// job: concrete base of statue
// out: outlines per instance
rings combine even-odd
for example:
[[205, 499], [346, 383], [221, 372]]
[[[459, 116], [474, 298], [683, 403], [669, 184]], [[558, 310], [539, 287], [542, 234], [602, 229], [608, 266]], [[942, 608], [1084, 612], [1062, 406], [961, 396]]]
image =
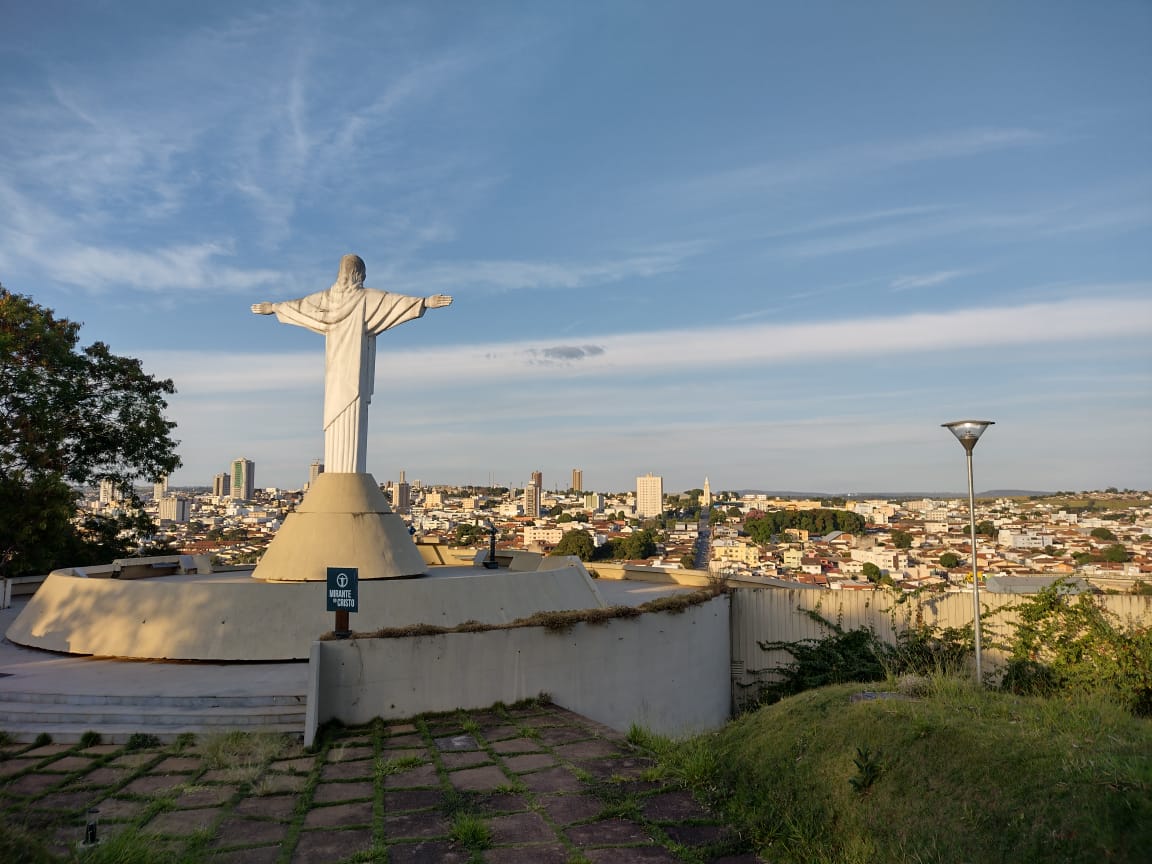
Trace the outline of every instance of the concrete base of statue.
[[371, 474], [325, 473], [318, 475], [296, 511], [288, 515], [251, 576], [266, 581], [325, 581], [328, 567], [358, 568], [360, 580], [414, 577], [426, 573], [428, 569], [401, 517], [393, 511]]

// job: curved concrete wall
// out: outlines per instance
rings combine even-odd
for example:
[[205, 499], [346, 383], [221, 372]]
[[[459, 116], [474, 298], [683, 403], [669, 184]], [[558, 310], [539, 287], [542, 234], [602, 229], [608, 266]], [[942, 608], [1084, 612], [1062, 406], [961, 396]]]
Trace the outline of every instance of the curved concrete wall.
[[[124, 581], [56, 571], [49, 576], [5, 634], [15, 644], [72, 654], [151, 659], [267, 661], [308, 658], [310, 646], [318, 635], [333, 629], [334, 614], [326, 610], [325, 582], [268, 583], [252, 579], [246, 571], [208, 576], [170, 576]], [[538, 573], [448, 567], [421, 578], [360, 581], [358, 613], [350, 614], [350, 626], [357, 632], [422, 623], [451, 627], [469, 620], [501, 624], [542, 611], [598, 608], [605, 605], [583, 567], [573, 565]]]
[[425, 712], [486, 707], [500, 701], [510, 703], [547, 692], [555, 703], [624, 732], [633, 722], [661, 734], [677, 736], [717, 728], [728, 720], [731, 706], [729, 597], [722, 595], [677, 614], [657, 612], [595, 624], [581, 623], [559, 633], [535, 627], [417, 637], [361, 639], [318, 642], [313, 646], [306, 741], [311, 741], [319, 724], [337, 718], [348, 724], [366, 723], [376, 717], [405, 718]]

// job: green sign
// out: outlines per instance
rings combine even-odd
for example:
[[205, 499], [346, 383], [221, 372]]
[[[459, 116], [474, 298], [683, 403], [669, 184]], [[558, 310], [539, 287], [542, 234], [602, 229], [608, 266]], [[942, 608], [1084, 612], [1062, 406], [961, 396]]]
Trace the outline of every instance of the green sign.
[[351, 568], [329, 567], [327, 571], [327, 611], [358, 612], [358, 568]]

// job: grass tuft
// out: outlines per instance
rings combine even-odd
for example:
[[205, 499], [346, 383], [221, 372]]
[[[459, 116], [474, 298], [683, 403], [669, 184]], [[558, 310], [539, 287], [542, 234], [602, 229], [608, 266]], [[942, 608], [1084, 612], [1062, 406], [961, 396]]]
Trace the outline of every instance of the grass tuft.
[[454, 842], [472, 851], [477, 852], [489, 848], [492, 843], [492, 830], [483, 819], [470, 813], [461, 812], [456, 814], [453, 820], [449, 835]]

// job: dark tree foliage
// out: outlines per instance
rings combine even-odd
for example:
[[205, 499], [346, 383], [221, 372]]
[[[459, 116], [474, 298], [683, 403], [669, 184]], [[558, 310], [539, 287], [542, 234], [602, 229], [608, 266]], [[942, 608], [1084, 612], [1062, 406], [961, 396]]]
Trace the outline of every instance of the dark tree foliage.
[[586, 531], [577, 529], [565, 532], [561, 539], [550, 554], [555, 556], [576, 555], [583, 561], [591, 561], [595, 554], [596, 550], [592, 536]]
[[940, 565], [946, 568], [951, 569], [957, 567], [960, 563], [961, 558], [952, 552], [946, 552], [940, 555], [939, 561]]
[[1107, 541], [1114, 541], [1117, 539], [1115, 534], [1107, 528], [1099, 527], [1091, 529], [1090, 536], [1094, 538]]
[[901, 549], [910, 549], [912, 544], [913, 538], [912, 534], [906, 531], [900, 530], [895, 530], [891, 533], [891, 537], [894, 547]]
[[788, 529], [794, 528], [808, 531], [813, 534], [824, 535], [838, 530], [850, 533], [859, 533], [864, 530], [866, 522], [862, 516], [846, 511], [819, 508], [811, 510], [800, 511], [780, 510], [767, 512], [758, 518], [749, 517], [744, 524], [745, 531], [758, 543], [769, 543], [776, 536]]
[[650, 529], [642, 529], [625, 536], [610, 538], [606, 544], [598, 549], [596, 557], [599, 560], [634, 560], [648, 558], [657, 554], [658, 550], [656, 533]]
[[[55, 566], [92, 563], [129, 552], [124, 535], [149, 531], [151, 522], [136, 510], [132, 485], [137, 481], [156, 481], [181, 465], [171, 433], [175, 424], [165, 418], [166, 397], [175, 392], [171, 380], [158, 380], [144, 372], [138, 359], [116, 356], [101, 341], [78, 349], [79, 324], [55, 316], [54, 312], [0, 286], [0, 571], [7, 575], [42, 572]], [[87, 516], [76, 520], [76, 486], [94, 485], [110, 480], [127, 498], [126, 514], [116, 519]]]

